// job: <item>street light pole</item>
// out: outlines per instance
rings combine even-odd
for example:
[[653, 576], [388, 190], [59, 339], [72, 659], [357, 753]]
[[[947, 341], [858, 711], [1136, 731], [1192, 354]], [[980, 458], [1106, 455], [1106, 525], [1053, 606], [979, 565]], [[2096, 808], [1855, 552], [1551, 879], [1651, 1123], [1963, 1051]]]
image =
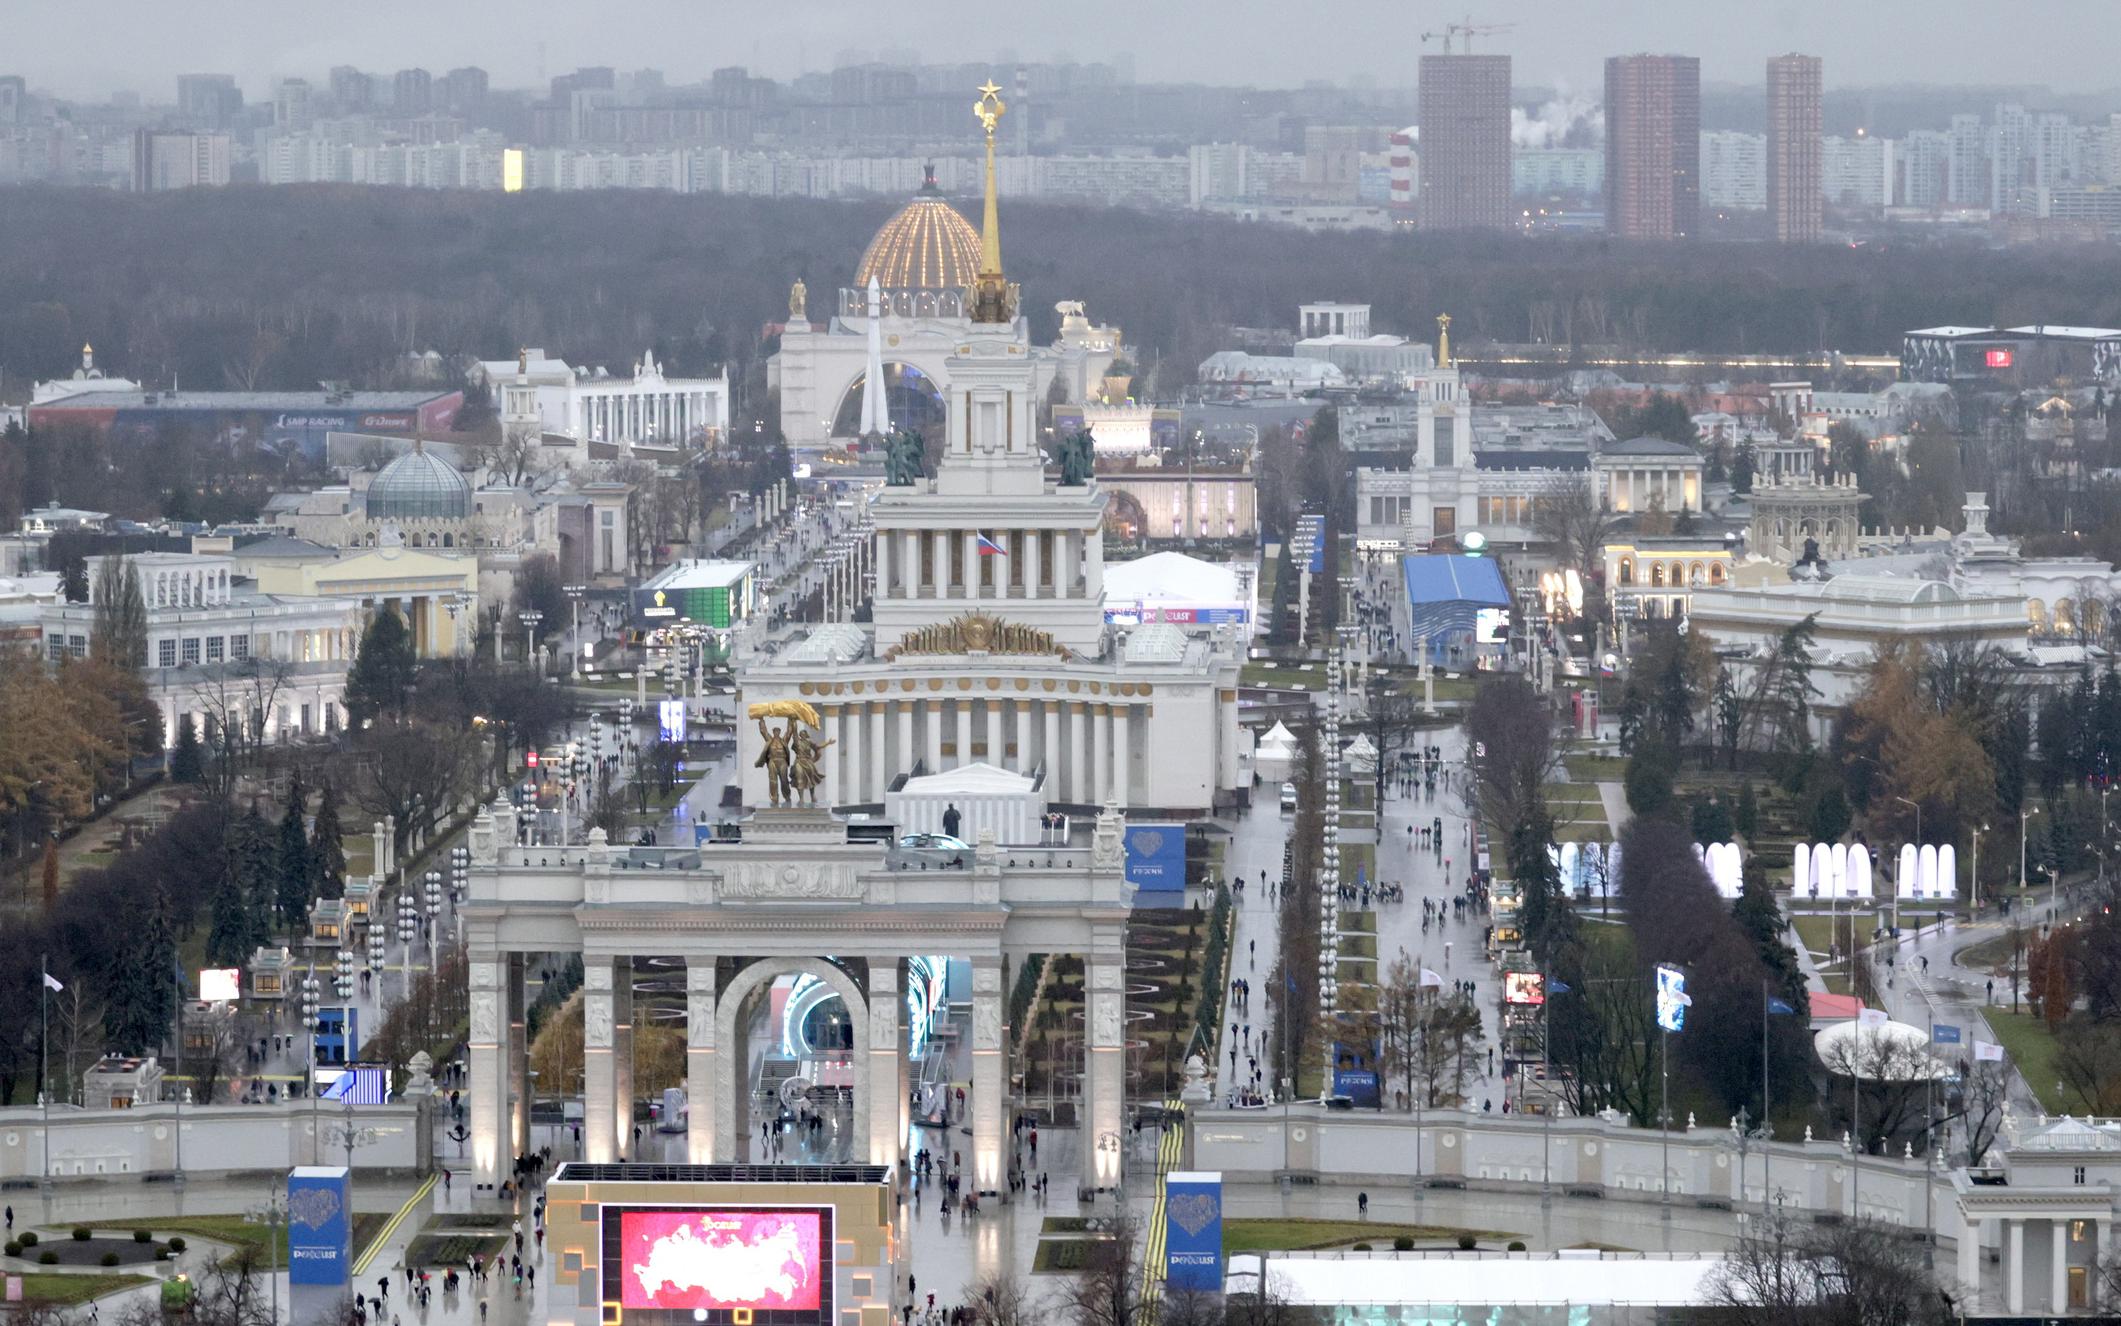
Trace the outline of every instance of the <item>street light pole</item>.
[[2038, 808], [2034, 807], [2021, 812], [2020, 857], [2020, 883], [2021, 899], [2027, 887], [2027, 827], [2032, 816], [2038, 813]]
[[[1920, 882], [1919, 855], [1922, 845], [1921, 822], [1921, 807], [1919, 803], [1908, 798], [1895, 796], [1894, 800], [1899, 803], [1908, 805], [1915, 811], [1915, 842], [1917, 850], [1917, 886]], [[1896, 939], [1899, 926], [1898, 907], [1902, 891], [1901, 882], [1896, 878], [1895, 882], [1893, 912], [1893, 928]]]

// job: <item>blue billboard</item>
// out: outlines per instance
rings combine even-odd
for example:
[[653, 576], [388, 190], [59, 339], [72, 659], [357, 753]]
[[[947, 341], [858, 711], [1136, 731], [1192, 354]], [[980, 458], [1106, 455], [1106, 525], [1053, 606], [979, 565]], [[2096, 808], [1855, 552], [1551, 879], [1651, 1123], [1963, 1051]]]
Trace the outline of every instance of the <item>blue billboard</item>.
[[1158, 907], [1180, 907], [1185, 883], [1185, 825], [1176, 823], [1161, 824], [1129, 824], [1124, 831], [1126, 881], [1143, 893], [1160, 895], [1154, 898], [1138, 898], [1139, 905]]
[[1166, 1290], [1193, 1290], [1219, 1294], [1223, 1287], [1222, 1182], [1221, 1172], [1174, 1172], [1167, 1175], [1165, 1187], [1166, 1239]]
[[1381, 1086], [1378, 1073], [1374, 1070], [1360, 1069], [1336, 1069], [1334, 1073], [1334, 1094], [1349, 1099], [1356, 1107], [1376, 1109], [1381, 1108]]
[[350, 1282], [352, 1267], [350, 1238], [349, 1171], [346, 1167], [304, 1166], [290, 1171], [287, 1184], [287, 1202], [290, 1281], [291, 1285], [343, 1288]]

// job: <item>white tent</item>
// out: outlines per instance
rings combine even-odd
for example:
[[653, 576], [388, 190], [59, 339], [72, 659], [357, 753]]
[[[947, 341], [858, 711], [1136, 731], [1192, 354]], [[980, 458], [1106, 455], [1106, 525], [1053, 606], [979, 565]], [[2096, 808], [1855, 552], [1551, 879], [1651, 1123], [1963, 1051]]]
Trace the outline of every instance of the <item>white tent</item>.
[[1254, 768], [1263, 783], [1278, 784], [1291, 778], [1297, 747], [1297, 738], [1284, 724], [1278, 722], [1258, 740], [1254, 757]]
[[1365, 734], [1359, 732], [1353, 741], [1344, 748], [1343, 755], [1350, 776], [1363, 777], [1373, 777], [1377, 770], [1377, 750]]
[[1737, 898], [1742, 890], [1742, 854], [1734, 841], [1704, 845], [1694, 844], [1695, 852], [1705, 871], [1721, 896], [1731, 899]]
[[1247, 626], [1255, 620], [1256, 578], [1251, 586], [1241, 585], [1238, 565], [1211, 562], [1176, 552], [1160, 552], [1129, 561], [1106, 563], [1104, 575], [1104, 608], [1106, 621], [1124, 626], [1166, 621], [1189, 630], [1224, 624]]
[[1850, 1067], [1860, 1067], [1867, 1076], [1902, 1081], [1947, 1077], [1955, 1071], [1950, 1063], [1935, 1053], [1927, 1028], [1891, 1020], [1875, 1026], [1862, 1026], [1860, 1018], [1832, 1023], [1814, 1034], [1814, 1051], [1829, 1071], [1846, 1076]]
[[1045, 801], [1030, 778], [980, 761], [938, 773], [907, 779], [899, 789], [886, 792], [885, 813], [904, 832], [944, 833], [943, 815], [953, 804], [960, 814], [958, 836], [968, 843], [976, 843], [981, 827], [992, 827], [997, 844], [1029, 844], [1037, 841], [1037, 819], [1045, 811]]

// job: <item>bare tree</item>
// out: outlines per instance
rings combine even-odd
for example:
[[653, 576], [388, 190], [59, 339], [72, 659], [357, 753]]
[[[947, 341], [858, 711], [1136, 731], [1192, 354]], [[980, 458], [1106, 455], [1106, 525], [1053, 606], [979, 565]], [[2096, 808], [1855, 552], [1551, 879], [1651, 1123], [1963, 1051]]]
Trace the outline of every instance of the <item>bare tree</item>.
[[190, 693], [207, 720], [209, 746], [218, 756], [208, 773], [209, 786], [224, 799], [232, 794], [240, 772], [255, 761], [264, 748], [266, 729], [293, 671], [288, 661], [254, 656], [248, 658], [207, 665]]
[[1829, 1088], [1829, 1107], [1838, 1112], [1846, 1110], [1860, 1097], [1861, 1111], [1850, 1120], [1859, 1134], [1857, 1144], [1868, 1152], [1912, 1128], [1919, 1132], [1940, 1063], [1925, 1044], [1860, 1033], [1827, 1046], [1819, 1055], [1822, 1065], [1839, 1079]]
[[469, 778], [476, 750], [432, 725], [416, 721], [387, 721], [380, 718], [362, 738], [363, 759], [354, 782], [354, 797], [363, 810], [376, 818], [395, 817], [395, 845], [403, 850], [416, 831], [430, 832], [442, 822]]
[[67, 982], [64, 990], [50, 1000], [54, 1042], [64, 1066], [66, 1094], [71, 1095], [74, 1085], [80, 1082], [87, 1067], [100, 1056], [103, 1043], [103, 1001], [90, 992], [91, 981], [74, 979]]
[[1985, 1062], [1974, 1064], [1971, 1072], [1965, 1075], [1951, 1104], [1952, 1113], [1947, 1117], [1959, 1120], [1963, 1129], [1965, 1164], [1970, 1167], [1979, 1167], [1999, 1133], [2003, 1107], [2008, 1097], [2008, 1078], [1999, 1063]]
[[1587, 582], [1600, 567], [1604, 544], [1616, 521], [1613, 513], [1596, 491], [1595, 479], [1588, 475], [1557, 475], [1533, 498], [1532, 527], [1536, 537], [1554, 546], [1556, 560], [1566, 567], [1574, 567]]
[[1132, 1214], [1122, 1214], [1108, 1225], [1111, 1237], [1092, 1242], [1084, 1269], [1062, 1287], [1057, 1306], [1073, 1326], [1142, 1326], [1150, 1318], [1150, 1305], [1144, 1301], [1142, 1269], [1138, 1244], [1141, 1234], [1139, 1222]]
[[991, 1273], [977, 1285], [966, 1305], [975, 1326], [1041, 1326], [1047, 1317], [1045, 1305], [1029, 1291], [1023, 1280], [1010, 1269], [1004, 1268]]
[[1779, 1215], [1755, 1223], [1728, 1252], [1704, 1285], [1718, 1320], [1737, 1326], [1864, 1326], [1876, 1323], [1916, 1326], [1952, 1321], [1956, 1299], [1926, 1270], [1920, 1248], [1894, 1230], [1866, 1218], [1835, 1225], [1815, 1225]]

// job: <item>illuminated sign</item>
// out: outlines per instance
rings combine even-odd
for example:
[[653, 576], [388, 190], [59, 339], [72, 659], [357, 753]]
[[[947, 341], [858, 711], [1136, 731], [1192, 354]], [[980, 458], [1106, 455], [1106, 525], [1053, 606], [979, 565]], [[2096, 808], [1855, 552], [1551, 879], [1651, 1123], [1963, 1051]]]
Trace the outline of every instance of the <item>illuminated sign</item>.
[[511, 193], [521, 191], [525, 185], [525, 154], [522, 148], [506, 148], [502, 155], [502, 191]]
[[1666, 1032], [1683, 1032], [1686, 1009], [1692, 1002], [1686, 991], [1686, 978], [1684, 972], [1673, 966], [1661, 965], [1656, 968], [1655, 1018], [1658, 1025]]
[[540, 759], [539, 752], [535, 749], [529, 749], [525, 755], [525, 764], [527, 768], [534, 769], [538, 767]]
[[210, 1003], [221, 1003], [235, 1001], [240, 997], [240, 968], [207, 968], [200, 971], [199, 978], [199, 1001]]
[[1505, 973], [1504, 1000], [1506, 1004], [1537, 1006], [1545, 1002], [1544, 980], [1542, 973], [1513, 971]]
[[343, 1287], [348, 1283], [352, 1268], [348, 1192], [350, 1171], [343, 1167], [298, 1167], [288, 1174], [286, 1196], [290, 1281], [295, 1286]]
[[664, 741], [683, 743], [687, 738], [687, 713], [684, 699], [665, 699], [658, 702], [659, 732]]
[[2014, 352], [2007, 348], [1990, 348], [1985, 353], [1985, 362], [1987, 367], [1992, 369], [2012, 367], [2014, 362]]
[[[613, 1221], [607, 1209], [605, 1228], [607, 1254], [603, 1297], [628, 1313], [664, 1311], [710, 1322], [748, 1321], [759, 1311], [829, 1316], [831, 1287], [829, 1211], [815, 1208], [757, 1208], [735, 1209], [659, 1208], [616, 1210], [617, 1248], [610, 1247]], [[615, 1270], [620, 1283], [610, 1283]]]

